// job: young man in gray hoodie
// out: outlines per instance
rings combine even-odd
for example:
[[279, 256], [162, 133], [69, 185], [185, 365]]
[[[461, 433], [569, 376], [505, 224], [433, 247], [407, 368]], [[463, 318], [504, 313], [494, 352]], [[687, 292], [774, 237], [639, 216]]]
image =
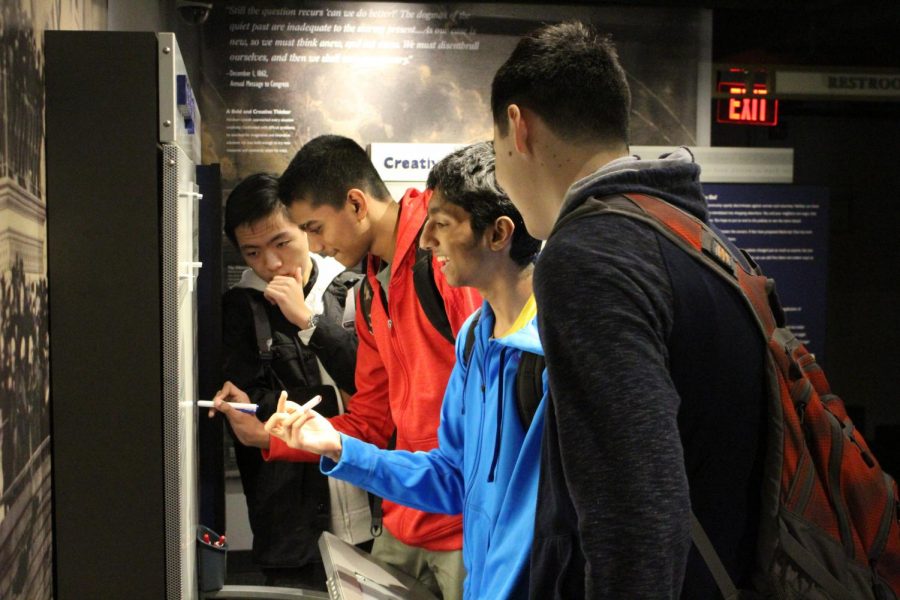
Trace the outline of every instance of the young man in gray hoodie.
[[544, 433], [530, 589], [531, 598], [717, 598], [719, 593], [706, 565], [691, 548], [690, 513], [692, 508], [738, 587], [748, 585], [754, 563], [765, 440], [766, 405], [764, 347], [753, 318], [736, 292], [653, 229], [624, 216], [581, 217], [554, 229], [560, 220], [589, 199], [635, 193], [654, 195], [706, 222], [708, 217], [697, 164], [683, 147], [653, 162], [628, 155], [630, 90], [610, 39], [577, 22], [546, 26], [523, 38], [493, 79], [492, 94], [497, 179], [522, 214], [530, 234], [548, 240], [535, 268], [534, 282], [540, 334], [546, 357], [550, 389]]

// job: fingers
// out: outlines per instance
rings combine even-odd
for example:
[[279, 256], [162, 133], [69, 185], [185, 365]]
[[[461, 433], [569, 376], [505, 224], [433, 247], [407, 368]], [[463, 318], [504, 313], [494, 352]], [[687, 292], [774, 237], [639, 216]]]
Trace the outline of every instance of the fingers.
[[320, 395], [316, 395], [308, 401], [302, 406], [290, 401], [286, 401], [287, 411], [279, 411], [283, 413], [286, 412], [289, 414], [282, 420], [282, 426], [286, 429], [292, 426], [299, 418], [313, 411], [311, 409], [319, 404], [322, 399]]
[[232, 417], [230, 414], [233, 410], [229, 403], [223, 400], [221, 395], [221, 390], [216, 395], [213, 400], [214, 407], [208, 410], [208, 416], [211, 418], [215, 416], [218, 411], [223, 414], [228, 418]]
[[280, 435], [283, 430], [282, 423], [287, 416], [283, 413], [275, 413], [268, 419], [264, 425], [265, 430], [272, 435], [276, 435], [277, 437], [281, 437]]
[[298, 267], [297, 271], [289, 275], [277, 275], [273, 277], [268, 286], [282, 287], [287, 288], [296, 288], [298, 283], [300, 283], [302, 289], [302, 269]]
[[[272, 305], [277, 305], [279, 300], [279, 299], [271, 289], [267, 287], [263, 294], [264, 298]], [[283, 294], [281, 297], [283, 301]]]
[[230, 381], [226, 381], [221, 389], [217, 392], [213, 398], [214, 403], [217, 400], [238, 402], [243, 403], [248, 403], [251, 401], [245, 392]]
[[287, 430], [294, 426], [299, 420], [302, 423], [306, 421], [310, 411], [304, 410], [299, 410], [292, 413], [285, 418], [282, 422], [282, 425], [286, 431]]
[[223, 412], [228, 419], [234, 433], [237, 438], [243, 445], [261, 448], [268, 448], [269, 442], [269, 435], [264, 429], [263, 425], [258, 421], [254, 415], [246, 414], [236, 409], [225, 404]]
[[[279, 275], [273, 278], [265, 288], [264, 297], [273, 305], [277, 305], [289, 322], [301, 328], [307, 328], [311, 310], [306, 304], [303, 289], [303, 285], [292, 276]], [[299, 269], [294, 273], [301, 273]]]
[[287, 400], [287, 392], [282, 390], [277, 403], [276, 411], [266, 422], [264, 426], [265, 431], [271, 435], [284, 439], [284, 429], [283, 422], [288, 415], [288, 411], [293, 409], [292, 405], [296, 406], [296, 404]]
[[226, 401], [229, 398], [236, 397], [236, 392], [243, 394], [243, 391], [238, 388], [231, 381], [226, 381], [221, 389], [217, 391], [213, 398], [214, 407], [208, 410], [208, 417], [212, 418], [219, 412], [226, 413], [230, 408]]
[[301, 432], [305, 424], [321, 415], [312, 410], [298, 413], [290, 424], [285, 423], [285, 434], [289, 440], [294, 440], [299, 441], [303, 438]]
[[302, 290], [302, 286], [294, 275], [288, 276], [277, 275], [267, 285], [267, 291], [269, 290], [284, 293], [286, 293], [292, 290]]
[[287, 443], [290, 441], [289, 429], [286, 425], [287, 420], [292, 416], [276, 413], [264, 424], [264, 430], [271, 436], [277, 437]]
[[303, 435], [302, 431], [303, 427], [306, 423], [320, 415], [311, 409], [320, 403], [322, 399], [321, 395], [316, 395], [293, 412], [286, 418], [281, 423], [283, 439], [289, 446], [296, 447], [303, 447]]
[[217, 400], [223, 400], [231, 394], [231, 389], [233, 385], [230, 381], [226, 381], [221, 389], [217, 391], [213, 399], [214, 403]]
[[290, 299], [292, 286], [296, 288], [296, 283], [292, 277], [279, 276], [275, 276], [267, 285], [264, 291], [264, 296], [271, 301], [284, 301]]
[[[269, 284], [263, 293], [264, 297], [273, 305], [283, 306], [297, 300], [292, 300], [291, 290], [278, 285], [274, 281]], [[300, 297], [302, 300], [302, 295]]]
[[284, 298], [285, 296], [284, 292], [272, 286], [271, 282], [266, 288], [263, 293], [264, 297], [272, 301], [276, 300], [279, 298]]
[[315, 396], [302, 406], [287, 399], [287, 393], [283, 391], [279, 399], [277, 411], [267, 421], [264, 426], [266, 432], [281, 439], [290, 445], [291, 436], [292, 432], [297, 431], [309, 420], [318, 414], [310, 410], [321, 401], [321, 396]]
[[268, 284], [264, 293], [267, 297], [275, 297], [283, 299], [298, 298], [303, 299], [303, 293], [302, 274], [300, 269], [298, 268], [297, 272], [290, 276], [275, 276]]
[[286, 442], [290, 439], [290, 428], [299, 420], [307, 415], [307, 411], [299, 410], [300, 407], [292, 403], [297, 408], [289, 412], [280, 412], [272, 415], [265, 425], [267, 431], [271, 434], [282, 439]]

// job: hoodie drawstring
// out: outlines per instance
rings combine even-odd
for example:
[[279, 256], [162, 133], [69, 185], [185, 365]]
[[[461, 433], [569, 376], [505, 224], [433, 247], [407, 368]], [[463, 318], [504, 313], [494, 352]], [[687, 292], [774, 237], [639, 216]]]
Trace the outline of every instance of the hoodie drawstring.
[[496, 466], [499, 460], [500, 450], [502, 436], [503, 400], [504, 368], [507, 347], [505, 345], [501, 350], [499, 359], [498, 384], [497, 419], [497, 429], [496, 433], [494, 453], [488, 477], [488, 482], [494, 482]]

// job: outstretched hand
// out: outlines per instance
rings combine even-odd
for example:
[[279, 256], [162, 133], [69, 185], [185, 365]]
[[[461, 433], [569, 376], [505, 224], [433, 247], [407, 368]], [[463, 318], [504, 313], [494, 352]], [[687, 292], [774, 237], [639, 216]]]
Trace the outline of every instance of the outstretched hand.
[[298, 412], [301, 407], [293, 401], [286, 400], [288, 396], [286, 391], [282, 391], [277, 402], [276, 412], [271, 416], [264, 426], [267, 433], [286, 441], [287, 432], [283, 424], [290, 416]]
[[267, 422], [265, 426], [266, 431], [282, 440], [290, 447], [326, 456], [336, 462], [340, 460], [342, 446], [340, 435], [326, 418], [312, 409], [313, 400], [302, 406], [286, 400], [286, 395], [279, 400], [278, 410]]

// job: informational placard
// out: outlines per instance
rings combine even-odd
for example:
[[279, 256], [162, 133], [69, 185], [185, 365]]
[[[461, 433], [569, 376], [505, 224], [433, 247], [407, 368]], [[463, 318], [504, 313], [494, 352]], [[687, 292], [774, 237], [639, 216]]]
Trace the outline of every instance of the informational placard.
[[450, 143], [436, 144], [416, 144], [388, 143], [386, 144], [371, 144], [369, 148], [369, 156], [379, 174], [384, 181], [426, 181], [431, 168], [447, 155], [463, 145]]
[[219, 3], [204, 26], [204, 80], [199, 99], [204, 119], [204, 163], [221, 163], [225, 190], [255, 171], [282, 172], [297, 149], [310, 139], [322, 134], [342, 134], [366, 146], [375, 143], [470, 143], [491, 138], [490, 83], [498, 67], [506, 60], [521, 36], [543, 24], [572, 20], [588, 22], [614, 37], [633, 95], [632, 142], [638, 144], [685, 145], [707, 144], [709, 116], [708, 87], [702, 80], [709, 60], [711, 21], [708, 11], [682, 8], [565, 6], [522, 4], [422, 4], [379, 2], [297, 2], [282, 0], [237, 1]]
[[465, 145], [461, 143], [430, 143], [420, 144], [398, 143], [372, 143], [367, 148], [371, 161], [394, 199], [400, 199], [409, 188], [424, 189], [431, 168], [447, 155]]
[[824, 364], [828, 244], [828, 193], [825, 187], [792, 185], [734, 184], [705, 184], [710, 220], [733, 242], [750, 253], [766, 275], [775, 279], [777, 292], [786, 314], [788, 327]]

